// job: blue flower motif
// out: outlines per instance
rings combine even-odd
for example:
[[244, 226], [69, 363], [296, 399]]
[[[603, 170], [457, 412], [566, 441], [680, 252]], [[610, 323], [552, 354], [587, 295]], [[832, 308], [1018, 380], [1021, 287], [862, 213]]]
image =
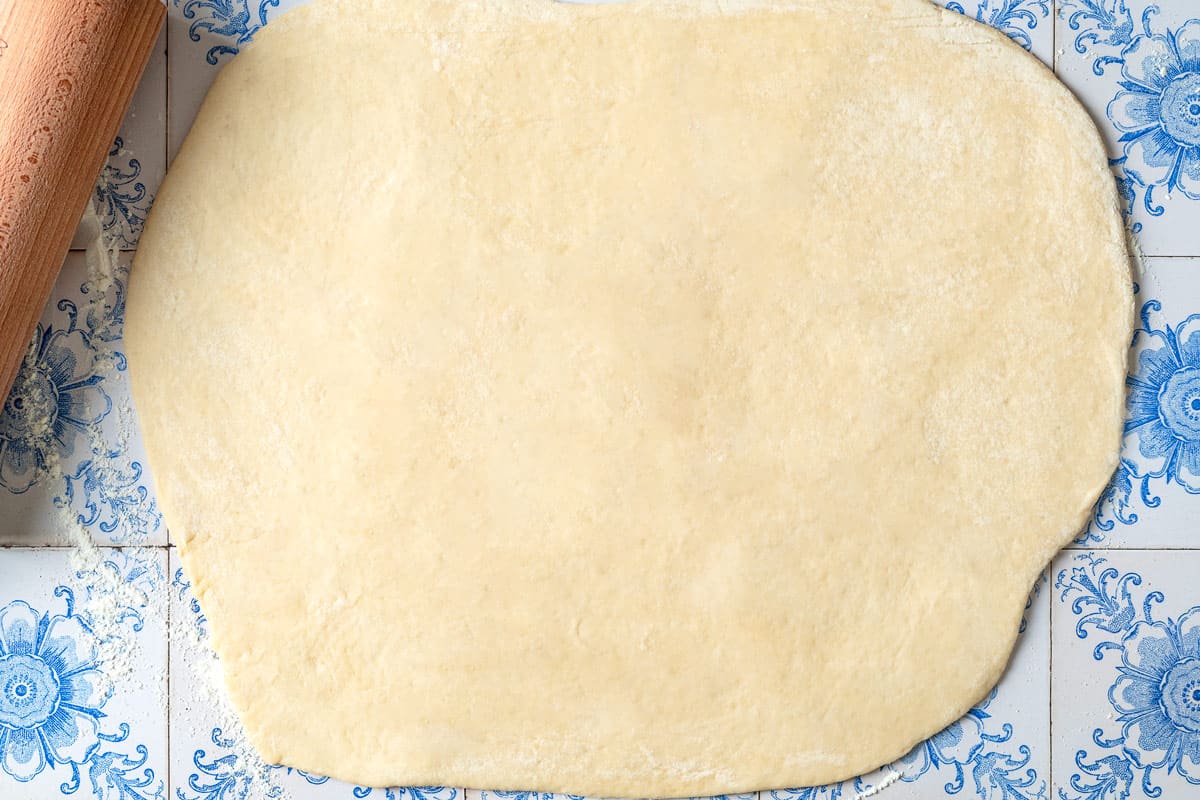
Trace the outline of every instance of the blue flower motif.
[[1134, 525], [1140, 516], [1133, 509], [1135, 500], [1148, 510], [1161, 506], [1161, 497], [1152, 492], [1149, 475], [1135, 479], [1133, 474], [1134, 466], [1128, 459], [1122, 459], [1111, 480], [1098, 499], [1087, 528], [1074, 540], [1077, 545], [1103, 541], [1105, 534], [1112, 531], [1118, 522], [1124, 525]]
[[24, 601], [13, 602], [0, 611], [0, 769], [20, 782], [30, 781], [49, 765], [52, 769], [59, 764], [81, 765], [90, 759], [102, 739], [98, 720], [105, 715], [100, 711], [112, 693], [111, 683], [98, 671], [95, 638], [88, 626], [68, 609], [67, 615], [40, 615]]
[[30, 352], [22, 365], [10, 394], [0, 414], [0, 484], [13, 493], [25, 492], [46, 474], [48, 467], [60, 457], [73, 453], [75, 437], [105, 417], [111, 409], [111, 400], [100, 386], [103, 379], [95, 353], [85, 333], [72, 327], [66, 330], [57, 330], [39, 323]]
[[1137, 769], [1165, 767], [1178, 773], [1191, 783], [1200, 785], [1200, 607], [1195, 607], [1177, 619], [1163, 622], [1138, 621], [1122, 639], [1119, 675], [1107, 694], [1118, 714], [1116, 720], [1122, 724], [1122, 749]]
[[852, 796], [859, 794], [858, 789], [861, 779], [852, 780], [838, 783], [818, 786], [776, 790], [771, 790], [769, 793], [771, 800], [842, 800], [845, 792], [852, 792]]
[[[1080, 617], [1075, 627], [1077, 639], [1088, 639], [1090, 627], [1102, 633], [1120, 634], [1127, 630], [1137, 617], [1139, 610], [1132, 597], [1131, 588], [1141, 586], [1142, 578], [1137, 572], [1121, 575], [1117, 569], [1104, 566], [1105, 560], [1086, 553], [1076, 558], [1078, 565], [1069, 570], [1065, 569], [1060, 571], [1054, 585], [1061, 590], [1060, 601], [1065, 602], [1071, 596], [1071, 611]], [[1161, 595], [1152, 592], [1140, 610], [1149, 620], [1151, 613], [1150, 603], [1161, 599]], [[1102, 642], [1097, 648], [1094, 656], [1099, 660], [1111, 643]]]
[[[1155, 326], [1150, 315], [1162, 309], [1158, 301], [1150, 301], [1142, 309], [1142, 326], [1136, 332], [1132, 343], [1138, 371], [1127, 378], [1129, 393], [1127, 404], [1125, 467], [1135, 479], [1164, 477], [1192, 493], [1200, 493], [1200, 315], [1191, 315], [1175, 328]], [[1141, 459], [1130, 459], [1132, 453], [1138, 454]]]
[[1137, 35], [1123, 51], [1120, 85], [1124, 90], [1111, 101], [1107, 109], [1108, 116], [1120, 131], [1124, 154], [1121, 164], [1125, 173], [1140, 185], [1148, 187], [1165, 186], [1168, 192], [1178, 190], [1188, 198], [1200, 200], [1200, 20], [1191, 20], [1176, 30], [1160, 35]]
[[[1072, 789], [1080, 794], [1074, 796], [1080, 800], [1104, 800], [1108, 798], [1129, 798], [1135, 777], [1132, 767], [1126, 759], [1118, 755], [1108, 755], [1089, 762], [1086, 756], [1086, 751], [1080, 750], [1075, 754], [1075, 762], [1081, 772], [1071, 776], [1068, 783]], [[1060, 800], [1071, 800], [1065, 789], [1060, 788], [1058, 793]], [[1149, 785], [1148, 797], [1158, 797], [1161, 793], [1156, 793], [1155, 787]]]
[[1194, 607], [1177, 619], [1155, 620], [1155, 605], [1164, 601], [1163, 592], [1150, 591], [1135, 599], [1131, 589], [1144, 583], [1141, 573], [1118, 571], [1100, 557], [1087, 553], [1076, 556], [1074, 568], [1060, 570], [1056, 582], [1065, 603], [1070, 598], [1072, 611], [1080, 616], [1075, 635], [1081, 640], [1096, 632], [1103, 636], [1091, 655], [1100, 662], [1113, 652], [1121, 658], [1107, 696], [1122, 731], [1113, 737], [1102, 728], [1093, 729], [1092, 742], [1109, 753], [1091, 760], [1086, 750], [1078, 750], [1074, 760], [1080, 771], [1071, 777], [1068, 784], [1078, 794], [1071, 796], [1060, 788], [1060, 800], [1119, 800], [1130, 797], [1135, 785], [1149, 798], [1162, 797], [1162, 787], [1155, 784], [1155, 771], [1165, 767], [1167, 774], [1176, 773], [1192, 784], [1200, 784], [1200, 607]]
[[[89, 761], [86, 772], [77, 772], [70, 781], [59, 786], [64, 797], [73, 794], [86, 785], [94, 798], [113, 798], [117, 800], [165, 800], [166, 784], [160, 779], [156, 781], [153, 769], [144, 766], [150, 757], [146, 745], [136, 745], [133, 755], [110, 750], [98, 751]], [[128, 726], [123, 723], [121, 733], [114, 735], [101, 735], [102, 742], [121, 742], [128, 734]]]

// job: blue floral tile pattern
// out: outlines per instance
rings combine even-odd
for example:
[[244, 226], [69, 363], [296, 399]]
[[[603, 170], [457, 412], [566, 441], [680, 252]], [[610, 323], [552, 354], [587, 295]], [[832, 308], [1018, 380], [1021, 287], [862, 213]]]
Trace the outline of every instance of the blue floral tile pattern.
[[[273, 782], [263, 787], [263, 776], [256, 769], [247, 769], [243, 759], [239, 757], [238, 750], [244, 746], [240, 741], [241, 734], [227, 735], [219, 728], [214, 728], [211, 735], [213, 750], [197, 749], [192, 756], [193, 772], [186, 778], [187, 788], [177, 788], [175, 794], [177, 800], [223, 800], [227, 797], [244, 797], [257, 791], [260, 795], [271, 800], [285, 797], [285, 788]], [[330, 779], [283, 767], [266, 767], [271, 772], [282, 772], [287, 775], [295, 775], [313, 787], [329, 783]]]
[[583, 800], [582, 796], [578, 795], [512, 791], [483, 791], [478, 793], [481, 800], [556, 800], [556, 798], [564, 798], [568, 800]]
[[1107, 114], [1122, 134], [1123, 155], [1119, 161], [1125, 173], [1137, 184], [1146, 188], [1145, 199], [1148, 209], [1153, 205], [1152, 193], [1158, 187], [1180, 192], [1190, 199], [1200, 200], [1200, 20], [1192, 20], [1177, 29], [1155, 34], [1147, 23], [1122, 52], [1120, 92], [1107, 107]]
[[[95, 563], [72, 568], [64, 551], [0, 550], [0, 570], [18, 570], [16, 583], [7, 580], [0, 590], [0, 730], [0, 796], [30, 798], [74, 795], [91, 800], [165, 800], [166, 784], [157, 765], [161, 752], [152, 760], [151, 745], [135, 731], [128, 696], [132, 693], [113, 660], [113, 653], [133, 651], [159, 601], [151, 599], [162, 587], [158, 556], [145, 557], [113, 551], [97, 555]], [[126, 587], [121, 596], [125, 604], [111, 604], [104, 588], [112, 580]], [[140, 666], [162, 668], [154, 659], [137, 659]]]
[[77, 320], [73, 315], [67, 328], [57, 330], [50, 326], [38, 325], [33, 345], [18, 374], [14, 387], [0, 414], [0, 485], [12, 493], [23, 493], [48, 474], [52, 465], [74, 453], [78, 439], [85, 435], [89, 426], [97, 424], [111, 411], [112, 403], [101, 385], [105, 377], [97, 367], [97, 356], [86, 331], [76, 328]]
[[1200, 607], [1194, 607], [1177, 619], [1153, 621], [1149, 614], [1129, 631], [1122, 642], [1120, 676], [1111, 688], [1109, 696], [1123, 726], [1121, 742], [1124, 750], [1137, 768], [1171, 767], [1192, 783], [1200, 784], [1200, 631]]
[[1012, 726], [1003, 724], [997, 732], [987, 732], [985, 724], [991, 717], [985, 710], [993, 697], [973, 709], [965, 716], [916, 748], [895, 765], [905, 781], [913, 781], [932, 770], [948, 774], [949, 780], [944, 786], [947, 794], [958, 794], [969, 784], [976, 796], [986, 798], [996, 788], [1006, 797], [1018, 799], [1046, 797], [1046, 780], [1038, 776], [1036, 769], [1028, 766], [1031, 759], [1031, 748], [1025, 744], [1012, 745]]
[[1162, 304], [1151, 299], [1140, 306], [1140, 327], [1135, 329], [1131, 357], [1131, 371], [1126, 381], [1128, 387], [1124, 455], [1113, 480], [1098, 503], [1096, 517], [1080, 541], [1101, 541], [1102, 534], [1113, 529], [1115, 522], [1130, 525], [1138, 522], [1135, 503], [1147, 509], [1156, 508], [1162, 501], [1154, 492], [1154, 482], [1175, 483], [1191, 494], [1200, 493], [1200, 335], [1200, 315], [1193, 315], [1173, 326], [1161, 317]]
[[82, 462], [74, 472], [63, 476], [65, 484], [62, 494], [54, 500], [57, 506], [64, 508], [81, 508], [75, 517], [76, 522], [86, 528], [92, 528], [115, 539], [125, 539], [123, 532], [133, 531], [147, 533], [159, 530], [162, 523], [162, 516], [146, 484], [144, 467], [137, 461], [122, 460], [120, 450], [93, 450], [93, 457]]
[[1193, 286], [1192, 270], [1200, 261], [1181, 259], [1150, 259], [1144, 264], [1141, 284], [1135, 285], [1137, 314], [1128, 363], [1126, 409], [1121, 460], [1111, 481], [1098, 500], [1092, 520], [1076, 540], [1077, 545], [1146, 546], [1158, 542], [1172, 546], [1188, 544], [1186, 516], [1197, 511], [1189, 504], [1200, 501], [1200, 342], [1200, 314], [1189, 311], [1200, 307], [1200, 284], [1194, 284], [1198, 294], [1181, 294], [1178, 288]]
[[142, 165], [139, 159], [125, 152], [123, 139], [118, 136], [109, 154], [109, 158], [101, 173], [94, 192], [96, 208], [102, 226], [113, 238], [116, 245], [122, 249], [135, 248], [153, 200], [142, 177]]
[[1125, 426], [1126, 435], [1131, 438], [1130, 449], [1138, 454], [1140, 464], [1128, 468], [1135, 479], [1161, 478], [1178, 484], [1190, 493], [1200, 493], [1200, 315], [1192, 315], [1173, 327], [1155, 318], [1162, 306], [1153, 300], [1143, 306], [1140, 314], [1142, 325], [1135, 332], [1133, 349], [1138, 371], [1127, 380], [1129, 418]]
[[[1155, 221], [1153, 234], [1143, 242], [1148, 253], [1168, 255], [1191, 255], [1183, 225], [1194, 225], [1200, 210], [1200, 108], [1200, 11], [1183, 2], [1147, 2], [1143, 0], [1058, 0], [1064, 36], [1058, 50], [1081, 68], [1078, 73], [1063, 71], [1064, 78], [1090, 103], [1109, 139], [1113, 165], [1125, 199], [1134, 218], [1133, 230], [1137, 233], [1160, 217], [1176, 215], [1175, 226]], [[1069, 41], [1070, 51], [1062, 49]]]
[[1074, 753], [1075, 772], [1059, 793], [1062, 800], [1106, 800], [1129, 797], [1134, 791], [1151, 798], [1160, 797], [1168, 780], [1176, 792], [1188, 785], [1200, 786], [1200, 605], [1194, 605], [1173, 616], [1158, 610], [1167, 597], [1163, 591], [1144, 588], [1150, 581], [1139, 571], [1120, 569], [1096, 553], [1082, 553], [1057, 572], [1056, 583], [1061, 602], [1075, 618], [1073, 633], [1077, 641], [1097, 639], [1090, 649], [1093, 661], [1106, 665], [1101, 673], [1108, 709], [1097, 708], [1092, 718], [1097, 723], [1086, 746]]
[[98, 667], [94, 637], [88, 626], [72, 613], [69, 600], [64, 614], [39, 613], [19, 599], [0, 609], [0, 768], [18, 781], [27, 782], [49, 766], [83, 763], [100, 743], [99, 719], [104, 716], [102, 710], [113, 689]]
[[[120, 349], [120, 332], [123, 324], [126, 263], [116, 263], [114, 275], [89, 275], [83, 254], [72, 254], [64, 267], [59, 298], [49, 305], [0, 415], [0, 535], [4, 535], [4, 500], [29, 493], [36, 488], [47, 499], [42, 529], [59, 529], [63, 513], [98, 535], [103, 543], [136, 544], [163, 537], [162, 520], [132, 424], [125, 356]], [[26, 540], [14, 539], [11, 543], [26, 544]]]
[[278, 9], [281, 0], [173, 0], [173, 4], [181, 10], [183, 18], [190, 21], [188, 36], [194, 42], [201, 42], [204, 37], [214, 37], [225, 41], [209, 46], [204, 59], [211, 65], [216, 65], [222, 56], [231, 56], [236, 54], [241, 46], [249, 42], [257, 31], [267, 24], [268, 16], [272, 9]]

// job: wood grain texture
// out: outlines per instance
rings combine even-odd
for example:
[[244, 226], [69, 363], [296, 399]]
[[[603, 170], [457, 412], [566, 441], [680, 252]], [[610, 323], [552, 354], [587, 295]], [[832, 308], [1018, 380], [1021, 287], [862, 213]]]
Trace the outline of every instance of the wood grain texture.
[[0, 3], [0, 398], [8, 393], [99, 172], [150, 55], [165, 15], [165, 6], [158, 0], [5, 0]]

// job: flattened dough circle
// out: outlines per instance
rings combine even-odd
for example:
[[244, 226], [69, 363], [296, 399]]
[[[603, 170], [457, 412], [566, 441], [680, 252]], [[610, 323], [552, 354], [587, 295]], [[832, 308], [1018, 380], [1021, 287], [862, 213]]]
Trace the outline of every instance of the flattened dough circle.
[[163, 509], [212, 627], [232, 697], [265, 758], [365, 784], [436, 784], [616, 795], [698, 795], [829, 782], [885, 764], [963, 713], [997, 681], [1013, 644], [1024, 599], [1038, 570], [1077, 531], [1116, 463], [1132, 297], [1124, 233], [1102, 145], [1085, 112], [1044, 67], [999, 34], [920, 0], [690, 10], [649, 3], [588, 7], [540, 2], [342, 2], [317, 2], [275, 22], [220, 75], [158, 198], [133, 270], [126, 331], [130, 370]]

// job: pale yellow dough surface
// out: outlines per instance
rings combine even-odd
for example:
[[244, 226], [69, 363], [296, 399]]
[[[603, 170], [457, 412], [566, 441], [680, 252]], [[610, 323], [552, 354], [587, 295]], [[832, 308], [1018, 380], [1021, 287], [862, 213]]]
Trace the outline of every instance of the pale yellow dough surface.
[[231, 694], [264, 758], [364, 784], [441, 785], [643, 796], [699, 795], [830, 782], [883, 765], [960, 716], [995, 683], [1006, 663], [1033, 578], [1078, 529], [1116, 464], [1132, 298], [1124, 234], [1103, 149], [1087, 114], [1041, 64], [996, 32], [919, 0], [786, 3], [762, 8], [481, 2], [318, 2], [280, 18], [222, 72], [159, 196], [134, 266], [126, 326], [130, 371], [164, 513], [213, 630]]

